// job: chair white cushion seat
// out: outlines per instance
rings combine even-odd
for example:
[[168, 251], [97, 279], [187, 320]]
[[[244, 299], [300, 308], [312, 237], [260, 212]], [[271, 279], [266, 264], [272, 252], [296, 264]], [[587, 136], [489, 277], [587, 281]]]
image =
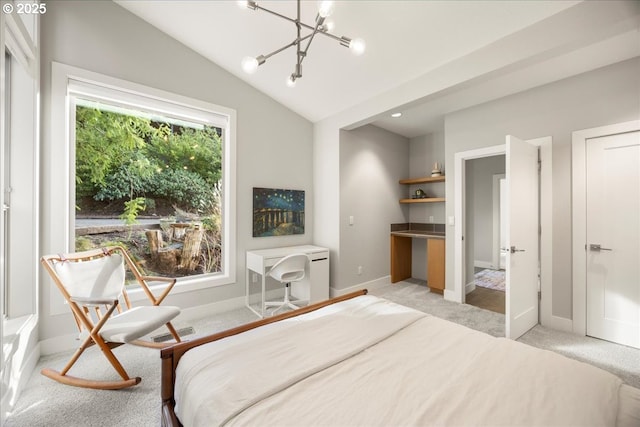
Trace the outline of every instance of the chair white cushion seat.
[[138, 306], [116, 315], [109, 319], [99, 332], [103, 339], [109, 342], [115, 342], [126, 343], [137, 339], [151, 332], [167, 323], [177, 316], [180, 312], [179, 307], [169, 306]]

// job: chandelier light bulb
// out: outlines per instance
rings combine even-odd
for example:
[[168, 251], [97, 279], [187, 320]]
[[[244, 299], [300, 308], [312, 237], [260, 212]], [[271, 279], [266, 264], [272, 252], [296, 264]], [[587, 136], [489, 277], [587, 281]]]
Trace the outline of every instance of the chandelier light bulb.
[[248, 74], [254, 74], [257, 70], [259, 64], [257, 59], [253, 57], [244, 57], [241, 63], [242, 69]]
[[292, 75], [291, 75], [287, 78], [286, 82], [287, 86], [291, 88], [295, 87], [296, 83], [296, 80], [294, 76]]
[[330, 0], [321, 0], [318, 4], [318, 14], [323, 18], [325, 18], [329, 16], [333, 13], [334, 6], [334, 2]]
[[237, 3], [238, 7], [245, 9], [247, 8], [252, 10], [256, 10], [257, 8], [257, 3], [256, 1], [246, 0], [238, 0]]
[[362, 55], [365, 52], [366, 48], [366, 44], [364, 40], [359, 38], [358, 38], [351, 40], [349, 44], [349, 48], [353, 53], [354, 54], [358, 56]]

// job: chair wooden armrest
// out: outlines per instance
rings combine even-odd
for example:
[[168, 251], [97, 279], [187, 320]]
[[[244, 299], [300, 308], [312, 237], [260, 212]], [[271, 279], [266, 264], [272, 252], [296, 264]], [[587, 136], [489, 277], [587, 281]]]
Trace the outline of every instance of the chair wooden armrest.
[[[141, 285], [143, 289], [147, 296], [154, 305], [160, 305], [173, 288], [177, 280], [174, 278], [169, 278], [157, 276], [140, 276], [141, 280]], [[166, 284], [166, 285], [162, 292], [157, 296], [154, 295], [150, 288], [153, 284], [150, 282], [158, 282]]]
[[76, 302], [82, 305], [104, 305], [119, 304], [117, 299], [104, 298], [82, 297], [73, 297], [73, 296], [69, 298], [71, 301]]
[[[124, 248], [118, 247], [112, 247], [114, 248], [109, 250], [118, 250], [124, 257], [126, 263], [150, 301], [156, 306], [161, 304], [176, 283], [176, 279], [158, 276], [150, 276], [142, 274], [137, 265], [129, 255]], [[157, 297], [151, 292], [148, 281], [167, 283], [167, 287]]]

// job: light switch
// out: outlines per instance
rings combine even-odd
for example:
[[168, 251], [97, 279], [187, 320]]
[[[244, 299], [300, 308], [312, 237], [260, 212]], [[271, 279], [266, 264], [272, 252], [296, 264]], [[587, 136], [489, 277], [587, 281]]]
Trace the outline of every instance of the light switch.
[[448, 219], [448, 225], [453, 226], [455, 225], [455, 217], [453, 216], [449, 216]]
[[349, 216], [349, 225], [354, 225], [354, 216]]

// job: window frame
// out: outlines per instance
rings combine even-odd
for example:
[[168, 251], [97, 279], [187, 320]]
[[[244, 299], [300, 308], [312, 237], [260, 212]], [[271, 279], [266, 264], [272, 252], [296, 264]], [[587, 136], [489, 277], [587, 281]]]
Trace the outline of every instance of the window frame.
[[[222, 106], [119, 79], [52, 61], [51, 115], [52, 145], [50, 188], [51, 212], [51, 224], [62, 224], [49, 230], [53, 251], [71, 252], [75, 246], [75, 196], [75, 96], [82, 95], [105, 100], [112, 99], [114, 104], [123, 103], [134, 106], [144, 103], [146, 108], [164, 112], [168, 108], [172, 117], [203, 121], [223, 129], [221, 204], [222, 219], [221, 230], [223, 248], [222, 253], [221, 272], [197, 275], [179, 278], [171, 294], [176, 294], [232, 284], [236, 279], [236, 111]], [[51, 294], [51, 314], [68, 312], [63, 302]], [[146, 299], [142, 290], [135, 288], [127, 292], [133, 301]]]

